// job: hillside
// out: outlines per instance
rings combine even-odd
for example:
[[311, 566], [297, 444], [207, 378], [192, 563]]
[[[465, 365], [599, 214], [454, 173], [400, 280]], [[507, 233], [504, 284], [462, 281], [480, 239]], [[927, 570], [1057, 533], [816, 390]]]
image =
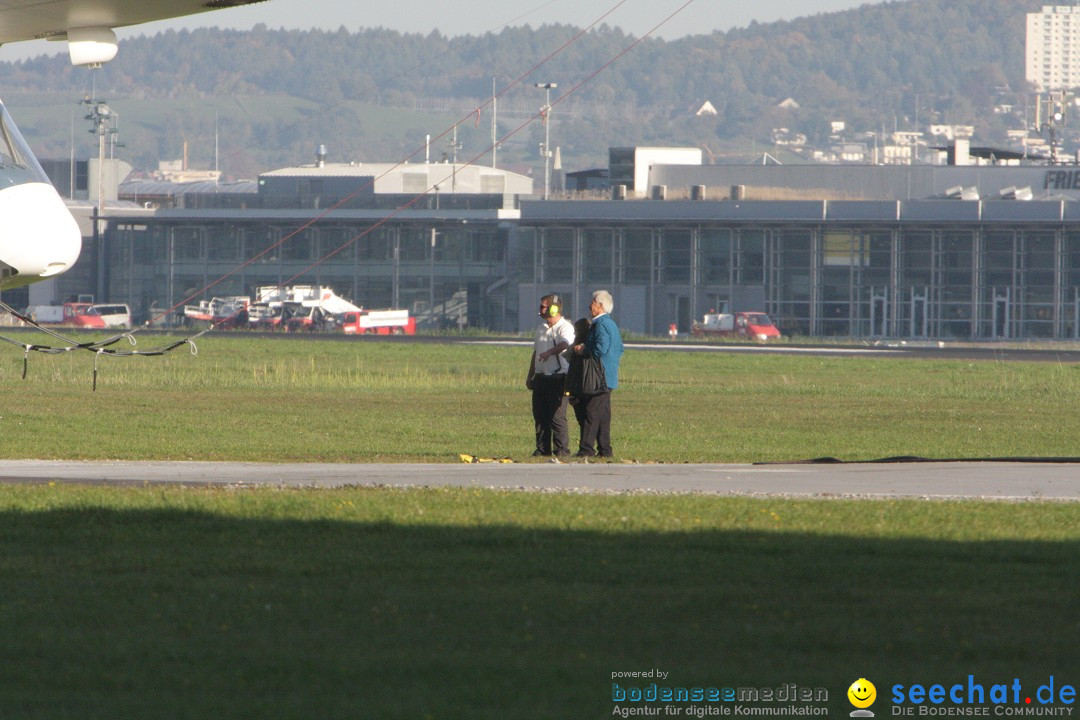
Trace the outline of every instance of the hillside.
[[[326, 143], [334, 160], [388, 160], [410, 155], [488, 98], [493, 82], [500, 89], [571, 38], [577, 30], [567, 26], [544, 26], [455, 38], [403, 34], [382, 29], [361, 31], [205, 30], [166, 33], [124, 41], [117, 59], [98, 71], [71, 67], [63, 56], [1, 64], [3, 97], [40, 155], [67, 157], [73, 135], [80, 155], [91, 152], [92, 143], [76, 101], [93, 91], [120, 113], [122, 153], [138, 167], [154, 167], [159, 158], [177, 158], [186, 139], [193, 164], [212, 167], [216, 127], [222, 168], [234, 177], [281, 165], [310, 161], [315, 144]], [[787, 127], [820, 141], [828, 136], [830, 120], [843, 120], [855, 130], [911, 129], [915, 120], [976, 124], [981, 142], [998, 142], [1018, 120], [993, 116], [994, 103], [1024, 104], [1023, 53], [1024, 14], [1042, 5], [1034, 0], [906, 0], [666, 42], [648, 39], [554, 108], [552, 130], [568, 170], [604, 163], [607, 146], [642, 143], [706, 145], [711, 148], [766, 148], [772, 127]], [[558, 81], [560, 94], [585, 80], [633, 41], [620, 30], [604, 27], [580, 39], [499, 100], [500, 136], [522, 126], [544, 101], [533, 81]], [[544, 129], [536, 121], [515, 135], [500, 151], [500, 164], [536, 166]], [[490, 143], [490, 115], [485, 111], [478, 124], [470, 120], [459, 129], [459, 159], [472, 158]], [[707, 99], [719, 113], [695, 118], [693, 113]], [[780, 110], [777, 104], [789, 97], [799, 102], [798, 110]], [[449, 143], [443, 138], [431, 152], [437, 160]]]

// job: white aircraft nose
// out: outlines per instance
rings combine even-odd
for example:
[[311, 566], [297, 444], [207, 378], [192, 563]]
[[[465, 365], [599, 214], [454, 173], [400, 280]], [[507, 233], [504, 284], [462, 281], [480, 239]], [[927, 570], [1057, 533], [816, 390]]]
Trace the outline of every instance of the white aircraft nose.
[[81, 249], [82, 239], [79, 227], [54, 188], [49, 184], [33, 182], [15, 185], [0, 190], [0, 261], [17, 271], [18, 276], [2, 278], [0, 287], [23, 285], [36, 279], [49, 277], [66, 271], [76, 262]]

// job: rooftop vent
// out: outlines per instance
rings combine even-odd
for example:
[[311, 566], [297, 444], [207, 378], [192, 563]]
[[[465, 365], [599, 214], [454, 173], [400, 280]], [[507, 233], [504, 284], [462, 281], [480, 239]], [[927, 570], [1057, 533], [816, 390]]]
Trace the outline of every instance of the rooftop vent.
[[1011, 186], [1000, 189], [999, 193], [999, 198], [1006, 200], [1010, 200], [1029, 201], [1033, 199], [1033, 193], [1030, 186], [1020, 187]]
[[973, 186], [971, 187], [955, 186], [947, 189], [944, 194], [944, 199], [961, 200], [980, 200], [978, 188]]

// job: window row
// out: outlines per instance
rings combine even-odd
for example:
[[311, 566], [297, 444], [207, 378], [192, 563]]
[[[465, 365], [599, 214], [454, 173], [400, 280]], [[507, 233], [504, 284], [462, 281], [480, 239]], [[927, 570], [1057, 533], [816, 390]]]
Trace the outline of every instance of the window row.
[[399, 261], [430, 261], [434, 253], [434, 261], [501, 262], [505, 260], [506, 239], [494, 228], [434, 230], [430, 227], [382, 228], [280, 228], [265, 226], [255, 228], [150, 226], [145, 229], [121, 228], [112, 232], [134, 246], [133, 260], [138, 263], [183, 262], [205, 261], [270, 263], [303, 261], [336, 263], [361, 261], [392, 261], [396, 254]]
[[750, 285], [808, 281], [810, 271], [844, 285], [906, 284], [913, 285], [970, 286], [977, 277], [980, 285], [1054, 286], [1058, 281], [1080, 285], [1080, 232], [1065, 235], [1060, 249], [1054, 232], [984, 231], [929, 231], [905, 232], [820, 229], [814, 230], [708, 228], [682, 229], [654, 228], [548, 228], [522, 229], [519, 256], [522, 276], [543, 283]]

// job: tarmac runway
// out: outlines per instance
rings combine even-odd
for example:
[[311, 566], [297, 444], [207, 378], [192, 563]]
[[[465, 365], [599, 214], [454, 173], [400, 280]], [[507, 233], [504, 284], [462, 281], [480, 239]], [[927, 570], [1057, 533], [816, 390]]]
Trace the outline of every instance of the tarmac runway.
[[910, 498], [1079, 501], [1080, 497], [1080, 464], [1061, 462], [929, 462], [753, 465], [735, 464], [524, 463], [520, 464], [277, 464], [210, 462], [88, 462], [22, 460], [0, 462], [0, 483], [40, 484], [49, 482], [134, 486], [168, 484], [191, 486], [272, 487], [462, 487], [577, 492], [703, 493], [721, 495], [768, 496], [820, 498]]

